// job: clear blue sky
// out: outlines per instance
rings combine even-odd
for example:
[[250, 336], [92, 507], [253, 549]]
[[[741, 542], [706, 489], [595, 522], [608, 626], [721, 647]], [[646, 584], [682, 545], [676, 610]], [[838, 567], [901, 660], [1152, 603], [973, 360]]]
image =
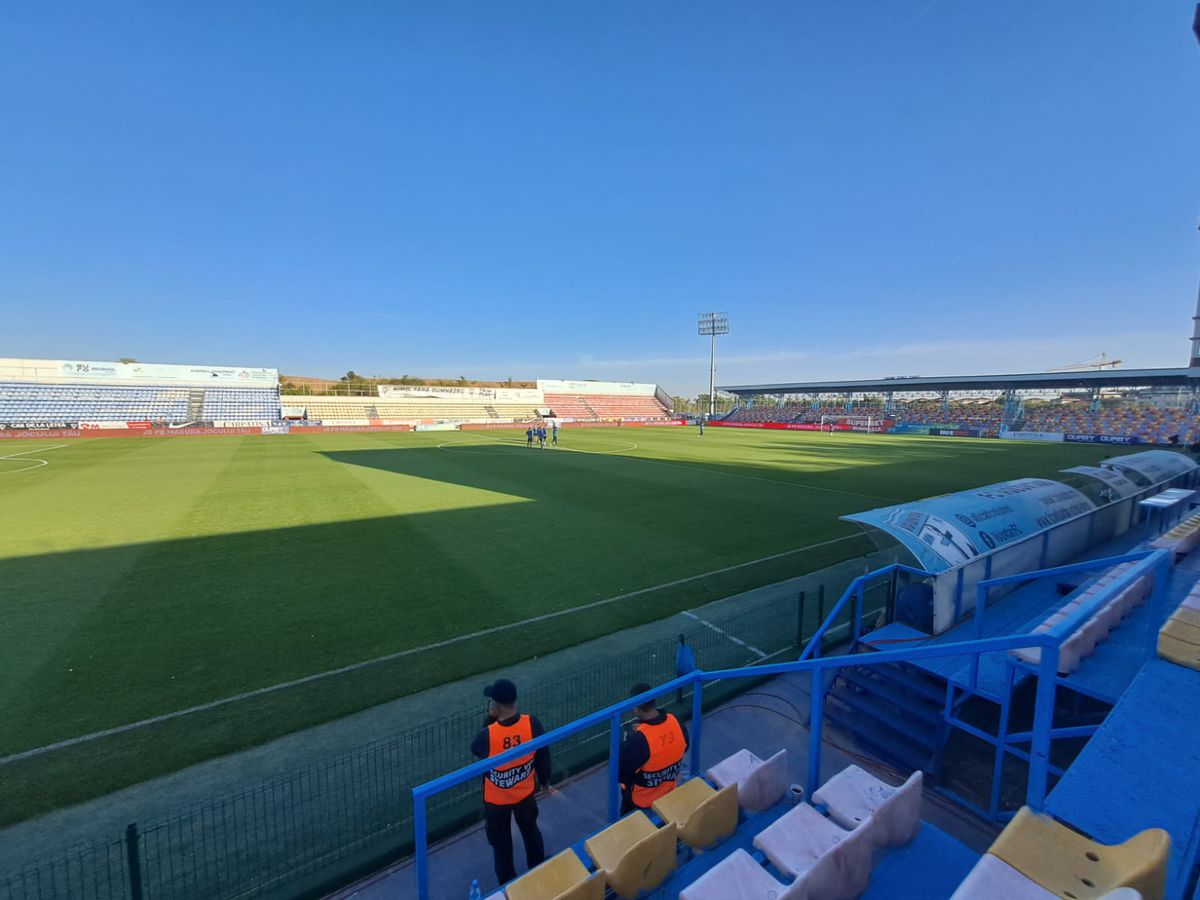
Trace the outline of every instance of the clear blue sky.
[[733, 325], [717, 380], [729, 383], [833, 377], [1027, 370], [1072, 363], [1104, 350], [1131, 365], [1182, 365], [1200, 271], [1200, 50], [1190, 31], [1192, 0], [891, 0], [887, 2], [250, 2], [34, 3], [0, 5], [0, 355], [270, 365], [292, 372], [638, 379], [693, 394], [707, 383], [707, 345], [694, 334], [697, 311], [728, 310]]

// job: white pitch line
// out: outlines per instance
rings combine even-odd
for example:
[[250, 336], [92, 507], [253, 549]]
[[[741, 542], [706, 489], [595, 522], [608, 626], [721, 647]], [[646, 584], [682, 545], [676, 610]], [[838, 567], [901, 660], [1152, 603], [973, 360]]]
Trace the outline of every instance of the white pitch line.
[[[10, 454], [4, 456], [0, 456], [0, 461], [5, 460], [19, 459], [30, 454], [37, 452], [48, 452], [52, 450], [64, 448], [69, 445], [63, 444], [42, 448], [37, 448]], [[49, 464], [48, 460], [34, 458], [30, 460], [34, 464], [13, 470], [0, 470], [0, 474], [16, 474], [21, 472], [28, 471], [45, 466]]]
[[861, 534], [850, 534], [756, 559], [580, 605], [477, 631], [421, 646], [400, 651], [330, 670], [312, 674], [298, 679], [260, 688], [232, 696], [68, 739], [6, 756], [0, 758], [0, 766], [98, 739], [119, 734], [252, 698], [340, 675], [436, 649], [596, 608], [659, 590], [669, 588], [822, 547], [861, 537]]
[[684, 611], [680, 614], [699, 622], [706, 627], [719, 634], [736, 644], [750, 651], [759, 657], [759, 659], [764, 659], [768, 655], [756, 647], [745, 642], [721, 628], [690, 611]]

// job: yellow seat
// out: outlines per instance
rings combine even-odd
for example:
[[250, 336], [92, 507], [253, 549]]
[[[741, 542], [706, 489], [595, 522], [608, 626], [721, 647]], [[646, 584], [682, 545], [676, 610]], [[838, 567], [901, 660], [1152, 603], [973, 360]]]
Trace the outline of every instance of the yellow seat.
[[1200, 646], [1182, 639], [1171, 633], [1164, 627], [1159, 633], [1157, 649], [1160, 656], [1176, 664], [1195, 669], [1200, 670]]
[[629, 900], [658, 887], [675, 870], [677, 829], [673, 822], [658, 830], [644, 813], [637, 810], [585, 841], [585, 848], [598, 867], [603, 870], [606, 881], [619, 897]]
[[603, 871], [596, 871], [586, 881], [558, 895], [553, 900], [604, 900], [606, 889], [606, 883]]
[[[569, 897], [573, 900], [593, 896], [587, 893], [577, 894], [572, 892], [587, 884], [590, 880], [588, 870], [575, 852], [569, 849], [556, 855], [508, 884], [504, 891], [507, 900], [557, 900]], [[600, 895], [604, 894], [601, 880]]]
[[678, 827], [680, 839], [691, 848], [702, 850], [716, 846], [736, 830], [738, 818], [738, 792], [736, 783], [717, 791], [701, 778], [693, 778], [658, 799], [652, 806], [653, 811], [666, 822], [674, 823]]
[[1144, 900], [1163, 900], [1170, 845], [1170, 836], [1163, 829], [1145, 829], [1121, 844], [1109, 845], [1094, 842], [1047, 816], [1034, 814], [1028, 807], [1023, 807], [994, 842], [988, 852], [1034, 882], [1057, 896], [1091, 900], [1119, 887], [1129, 887], [1139, 891]]

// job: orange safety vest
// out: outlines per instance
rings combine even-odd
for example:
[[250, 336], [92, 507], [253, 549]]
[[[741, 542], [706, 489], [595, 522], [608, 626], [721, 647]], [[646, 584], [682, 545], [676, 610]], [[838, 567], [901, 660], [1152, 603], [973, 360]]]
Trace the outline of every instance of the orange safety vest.
[[655, 725], [641, 723], [635, 727], [646, 739], [650, 754], [649, 758], [633, 776], [632, 803], [639, 808], [649, 808], [658, 799], [666, 795], [676, 786], [681, 764], [687, 746], [680, 725], [674, 714], [667, 713], [663, 723]]
[[[486, 803], [498, 805], [512, 805], [520, 802], [534, 793], [534, 752], [509, 763], [509, 768], [492, 770], [484, 778], [484, 799]], [[488, 725], [489, 747], [489, 758], [533, 739], [531, 720], [529, 715], [521, 715], [516, 722], [508, 726], [495, 722]]]

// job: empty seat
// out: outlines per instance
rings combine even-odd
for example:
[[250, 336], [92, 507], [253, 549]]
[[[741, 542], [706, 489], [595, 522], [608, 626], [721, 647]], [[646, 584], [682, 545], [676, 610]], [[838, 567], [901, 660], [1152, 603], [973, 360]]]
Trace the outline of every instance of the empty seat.
[[800, 803], [757, 835], [753, 841], [753, 846], [764, 854], [779, 871], [794, 877], [801, 876], [814, 866], [816, 862], [849, 835], [848, 831], [822, 814], [808, 803]]
[[1090, 840], [1047, 816], [1034, 814], [1028, 807], [1023, 807], [995, 841], [988, 852], [1057, 897], [1074, 897], [1080, 900], [1092, 900], [1118, 888], [1133, 888], [1147, 900], [1161, 900], [1165, 890], [1167, 861], [1170, 850], [1170, 837], [1163, 829], [1146, 829], [1119, 845], [1105, 845]]
[[787, 750], [783, 749], [764, 761], [747, 749], [742, 749], [709, 769], [708, 777], [720, 787], [737, 785], [739, 806], [747, 812], [756, 812], [767, 809], [782, 799], [788, 787]]
[[875, 814], [882, 827], [882, 832], [878, 837], [881, 846], [895, 846], [912, 839], [919, 830], [923, 781], [923, 773], [916, 771], [899, 787], [893, 787], [855, 765], [851, 765], [834, 776], [813, 795], [812, 802], [825, 806], [834, 821], [846, 828], [853, 829]]
[[711, 869], [680, 891], [678, 900], [776, 900], [784, 895], [786, 889], [743, 849], [738, 849], [718, 865]]
[[[508, 884], [503, 891], [508, 900], [556, 900], [567, 897], [574, 899], [593, 895], [570, 893], [594, 879], [574, 851], [569, 849], [556, 855]], [[601, 882], [598, 896], [603, 896], [603, 882]]]
[[656, 828], [643, 812], [635, 811], [585, 841], [585, 848], [597, 867], [603, 870], [606, 881], [619, 897], [629, 900], [646, 891], [656, 889], [676, 868], [677, 826], [669, 822], [662, 828]]
[[738, 788], [735, 783], [716, 791], [701, 778], [691, 778], [653, 803], [652, 810], [665, 822], [673, 823], [677, 826], [680, 839], [692, 849], [703, 850], [716, 846], [736, 830], [738, 821]]

